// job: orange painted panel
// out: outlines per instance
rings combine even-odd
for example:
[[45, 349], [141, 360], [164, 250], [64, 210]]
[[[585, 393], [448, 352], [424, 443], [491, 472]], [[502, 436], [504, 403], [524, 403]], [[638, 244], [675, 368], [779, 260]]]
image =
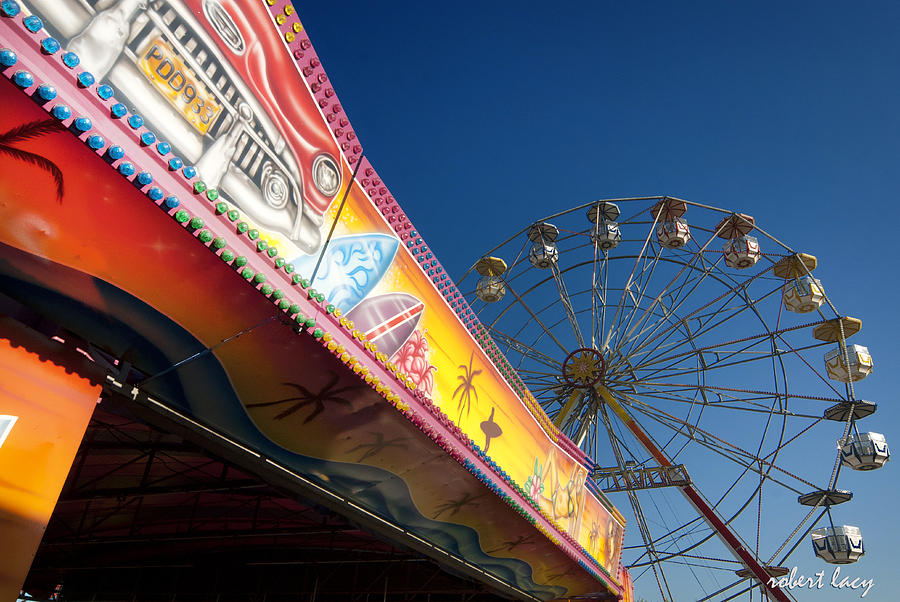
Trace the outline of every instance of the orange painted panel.
[[100, 393], [100, 388], [75, 374], [67, 374], [65, 369], [21, 348], [13, 348], [7, 340], [0, 340], [0, 543], [0, 601], [16, 599], [55, 505]]
[[619, 580], [623, 587], [623, 593], [622, 602], [634, 602], [635, 600], [632, 580], [629, 571], [624, 567], [620, 565], [619, 570]]

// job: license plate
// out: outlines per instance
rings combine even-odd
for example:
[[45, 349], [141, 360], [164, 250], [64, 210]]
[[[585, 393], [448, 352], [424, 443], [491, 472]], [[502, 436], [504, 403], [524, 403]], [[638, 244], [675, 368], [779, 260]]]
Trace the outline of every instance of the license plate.
[[168, 100], [196, 129], [205, 134], [221, 112], [221, 106], [195, 75], [160, 36], [148, 44], [140, 56], [139, 65], [143, 73]]

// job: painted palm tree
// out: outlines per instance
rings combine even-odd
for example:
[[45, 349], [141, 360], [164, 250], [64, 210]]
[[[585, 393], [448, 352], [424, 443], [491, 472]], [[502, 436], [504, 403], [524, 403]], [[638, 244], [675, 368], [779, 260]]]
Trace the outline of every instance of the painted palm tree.
[[485, 552], [489, 554], [501, 551], [512, 551], [516, 548], [522, 545], [531, 544], [535, 543], [533, 535], [530, 534], [526, 536], [520, 535], [514, 540], [506, 541], [500, 546], [491, 550]]
[[53, 119], [34, 121], [17, 126], [0, 135], [0, 154], [4, 154], [21, 161], [35, 165], [48, 172], [53, 177], [56, 187], [57, 201], [61, 203], [64, 191], [63, 173], [57, 165], [45, 157], [13, 146], [16, 143], [34, 139], [49, 134], [66, 130], [64, 126], [58, 121]]
[[452, 398], [455, 399], [459, 394], [459, 402], [458, 406], [459, 414], [457, 424], [461, 424], [463, 409], [468, 417], [471, 406], [473, 393], [477, 404], [478, 398], [477, 391], [474, 386], [474, 380], [475, 376], [481, 373], [482, 369], [473, 370], [474, 350], [470, 356], [470, 360], [468, 366], [464, 365], [458, 365], [463, 372], [456, 377], [462, 382], [453, 393]]
[[354, 385], [335, 388], [339, 380], [339, 376], [332, 371], [330, 380], [322, 389], [315, 393], [303, 386], [295, 383], [282, 383], [298, 391], [301, 395], [268, 402], [262, 402], [247, 404], [247, 408], [256, 408], [267, 407], [284, 404], [291, 404], [290, 406], [275, 416], [274, 420], [281, 420], [295, 413], [306, 406], [313, 406], [315, 410], [302, 422], [305, 424], [311, 421], [325, 410], [326, 404], [337, 404], [347, 406], [351, 404], [350, 400], [342, 397], [342, 395], [367, 388], [365, 385]]
[[433, 518], [436, 519], [445, 512], [450, 511], [449, 516], [454, 516], [463, 508], [469, 506], [477, 506], [480, 504], [476, 501], [484, 496], [484, 494], [473, 495], [467, 492], [462, 495], [461, 499], [445, 502], [439, 506]]
[[567, 576], [575, 575], [574, 569], [570, 568], [564, 572], [560, 572], [548, 575], [547, 581], [554, 581]]
[[408, 437], [401, 437], [385, 440], [384, 435], [378, 432], [369, 432], [374, 438], [373, 443], [364, 444], [360, 444], [349, 450], [348, 453], [362, 450], [366, 450], [363, 454], [356, 462], [361, 463], [366, 459], [375, 456], [387, 448], [394, 447], [401, 449], [407, 449], [407, 445], [403, 442], [408, 440]]

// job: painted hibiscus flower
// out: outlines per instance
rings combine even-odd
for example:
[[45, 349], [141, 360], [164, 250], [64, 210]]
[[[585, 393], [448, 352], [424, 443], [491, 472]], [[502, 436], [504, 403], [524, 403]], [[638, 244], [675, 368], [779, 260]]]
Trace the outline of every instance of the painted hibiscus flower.
[[434, 385], [434, 372], [436, 368], [429, 363], [428, 358], [429, 347], [427, 339], [422, 333], [416, 330], [396, 353], [391, 360], [400, 370], [408, 375], [416, 385], [416, 388], [430, 395]]

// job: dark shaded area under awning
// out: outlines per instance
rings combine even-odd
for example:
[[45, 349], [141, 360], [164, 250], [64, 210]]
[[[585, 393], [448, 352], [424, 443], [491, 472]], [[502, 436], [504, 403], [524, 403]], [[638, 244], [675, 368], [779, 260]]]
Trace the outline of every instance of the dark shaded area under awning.
[[156, 428], [135, 417], [113, 398], [98, 405], [24, 587], [36, 599], [48, 599], [60, 583], [62, 600], [228, 601], [233, 600], [454, 600], [489, 601], [503, 599], [478, 582], [451, 574], [428, 558], [374, 536], [339, 515], [272, 486], [175, 435]]

